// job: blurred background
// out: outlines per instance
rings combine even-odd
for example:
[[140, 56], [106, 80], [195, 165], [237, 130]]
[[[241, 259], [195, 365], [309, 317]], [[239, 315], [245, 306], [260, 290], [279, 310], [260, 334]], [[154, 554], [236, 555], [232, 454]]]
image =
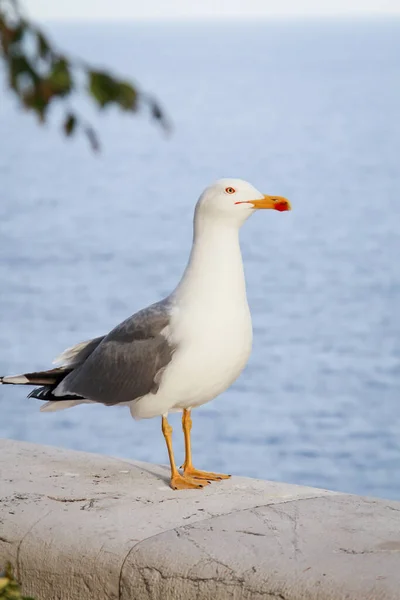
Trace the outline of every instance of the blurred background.
[[[24, 114], [4, 85], [0, 91], [0, 374], [10, 374], [46, 368], [64, 348], [104, 333], [138, 309], [169, 294], [181, 276], [191, 246], [193, 206], [203, 188], [218, 177], [244, 177], [265, 193], [284, 195], [292, 201], [292, 213], [258, 213], [242, 228], [241, 239], [254, 332], [253, 352], [247, 369], [233, 386], [213, 402], [194, 411], [193, 447], [196, 467], [400, 500], [400, 8], [397, 2], [318, 2], [281, 0], [278, 15], [273, 2], [188, 2], [134, 1], [53, 3], [31, 0], [24, 5], [61, 49], [129, 78], [155, 93], [173, 122], [172, 134], [166, 137], [144, 112], [132, 118], [115, 109], [99, 115], [82, 96], [74, 102], [98, 131], [103, 150], [95, 156], [83, 136], [66, 141], [51, 123], [41, 128], [32, 116]], [[39, 414], [40, 401], [25, 399], [27, 388], [0, 386], [0, 436], [160, 463], [168, 462], [159, 419], [134, 422], [126, 408], [83, 406], [59, 413]], [[171, 417], [177, 460], [184, 455], [178, 414]]]

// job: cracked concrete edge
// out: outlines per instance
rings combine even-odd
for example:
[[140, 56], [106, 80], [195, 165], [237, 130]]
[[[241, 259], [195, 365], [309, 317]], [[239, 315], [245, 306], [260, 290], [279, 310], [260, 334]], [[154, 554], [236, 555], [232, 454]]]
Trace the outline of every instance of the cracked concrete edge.
[[0, 440], [0, 534], [6, 533], [0, 541], [0, 562], [9, 558], [16, 567], [18, 576], [25, 584], [25, 592], [45, 598], [55, 589], [61, 589], [65, 580], [69, 581], [68, 598], [81, 598], [87, 591], [89, 572], [101, 583], [104, 597], [117, 598], [119, 594], [120, 576], [124, 561], [133, 547], [139, 542], [179, 526], [264, 503], [266, 497], [271, 502], [280, 502], [299, 497], [329, 494], [333, 492], [286, 484], [236, 477], [229, 482], [197, 492], [173, 492], [165, 483], [165, 467], [56, 448], [8, 440]]
[[[175, 532], [180, 538], [179, 529], [185, 530], [195, 523], [197, 525], [202, 524], [206, 525], [208, 522], [212, 522], [217, 516], [223, 516], [221, 515], [215, 515], [202, 518], [180, 528], [181, 529], [174, 527], [148, 537], [135, 543], [128, 551], [121, 566], [121, 570], [119, 579], [120, 583], [119, 587], [120, 591], [120, 598], [123, 594], [123, 575], [125, 564], [129, 563], [130, 556], [142, 547], [142, 546], [164, 534]], [[300, 498], [284, 499], [276, 501], [272, 501], [265, 504], [255, 504], [254, 506], [247, 509], [238, 509], [222, 514], [226, 517], [233, 516], [246, 511], [247, 510], [254, 510], [269, 507], [278, 506], [292, 502], [309, 500], [322, 497], [326, 497], [332, 495], [338, 496], [343, 494], [335, 492], [323, 494], [319, 493], [306, 496]], [[249, 535], [253, 535], [261, 537], [265, 535], [257, 532], [239, 531], [236, 533], [241, 533]]]
[[[0, 545], [0, 563], [4, 563], [8, 558], [14, 566], [17, 576], [22, 585], [24, 593], [34, 597], [38, 600], [50, 600], [55, 596], [67, 600], [78, 600], [96, 598], [117, 600], [119, 596], [119, 585], [120, 573], [125, 558], [135, 541], [123, 536], [123, 527], [118, 531], [115, 527], [107, 528], [98, 527], [95, 531], [97, 516], [90, 518], [85, 529], [82, 520], [75, 520], [77, 513], [55, 509], [49, 511], [31, 523], [19, 540], [15, 540], [13, 545], [9, 544], [5, 547]], [[78, 506], [79, 516], [83, 513]], [[113, 534], [117, 539], [112, 539]]]
[[[142, 544], [158, 538], [161, 534], [176, 531], [176, 527], [164, 528], [154, 534], [132, 542], [123, 538], [118, 538], [117, 548], [110, 540], [104, 541], [100, 536], [90, 536], [80, 540], [72, 533], [59, 530], [58, 525], [63, 516], [58, 509], [44, 513], [33, 521], [17, 543], [16, 567], [18, 576], [24, 584], [24, 592], [40, 598], [48, 598], [55, 590], [62, 590], [68, 581], [68, 591], [64, 590], [62, 597], [69, 600], [82, 599], [90, 588], [97, 598], [117, 599], [122, 597], [122, 578], [125, 564], [132, 553]], [[255, 503], [252, 508], [259, 509], [265, 506], [284, 504], [296, 500], [286, 498], [281, 500], [272, 500], [265, 505]], [[189, 524], [208, 523], [217, 517], [206, 515]], [[305, 496], [300, 500], [308, 500], [322, 495], [317, 490], [316, 494]], [[240, 509], [231, 511], [224, 516], [230, 516], [243, 511]], [[89, 521], [88, 526], [92, 530], [93, 525]], [[98, 586], [103, 592], [99, 595]]]
[[121, 571], [120, 600], [127, 600], [133, 597], [146, 599], [161, 598], [196, 598], [200, 600], [239, 598], [244, 600], [258, 598], [280, 598], [286, 600], [400, 600], [400, 512], [384, 502], [347, 495], [338, 495], [333, 497], [320, 496], [313, 499], [302, 499], [250, 509], [185, 526], [138, 543], [129, 553]]
[[[207, 526], [208, 523], [212, 523], [216, 516], [211, 516], [198, 520], [194, 523], [183, 526], [180, 528], [172, 528], [144, 539], [134, 544], [127, 553], [122, 564], [119, 579], [119, 599], [131, 597], [131, 590], [129, 584], [126, 586], [126, 569], [130, 572], [129, 580], [132, 573], [131, 568], [133, 563], [135, 566], [133, 570], [143, 581], [149, 599], [154, 597], [154, 591], [146, 577], [143, 577], [143, 570], [140, 566], [135, 564], [135, 560], [130, 560], [134, 555], [141, 552], [142, 547], [146, 547], [147, 544], [157, 540], [165, 534], [176, 534], [177, 538], [183, 537], [185, 531], [190, 529], [190, 526], [194, 524]], [[161, 580], [171, 580], [173, 581], [182, 580], [187, 583], [192, 581], [208, 581], [215, 584], [218, 580], [215, 578], [205, 578], [199, 577], [193, 578], [189, 576], [182, 577], [175, 573], [173, 576], [164, 575], [162, 571], [155, 567], [150, 567], [148, 571], [155, 571], [159, 576]], [[249, 510], [259, 509], [264, 507], [283, 504], [296, 501], [295, 499], [287, 499], [277, 502], [273, 502], [263, 505], [256, 505]], [[232, 511], [224, 514], [225, 517], [229, 517], [245, 511], [242, 509]], [[322, 496], [319, 494], [306, 496], [296, 500], [307, 500]], [[223, 583], [225, 593], [232, 584], [228, 581], [220, 582], [218, 583]], [[190, 590], [184, 589], [184, 598], [193, 598], [198, 596], [187, 595]], [[161, 598], [165, 598], [169, 597], [168, 591], [163, 589]], [[264, 536], [256, 532], [251, 532], [242, 531], [241, 533]], [[177, 597], [177, 589], [172, 589], [173, 598]], [[134, 582], [135, 592], [137, 595], [137, 581]], [[214, 589], [210, 597], [215, 598], [215, 590]], [[248, 589], [253, 595], [257, 591]], [[214, 562], [218, 564], [218, 562], [215, 558]], [[143, 569], [147, 571], [147, 566]], [[251, 595], [252, 598], [257, 596]], [[218, 598], [223, 597], [218, 595]]]
[[[323, 541], [332, 537], [323, 522], [333, 518], [338, 503], [346, 502], [347, 506], [340, 519], [334, 519], [334, 528], [347, 514], [359, 522], [358, 504], [370, 513], [361, 530], [369, 529], [377, 516], [385, 512], [383, 523], [394, 521], [400, 539], [400, 503], [367, 499], [316, 489], [238, 477], [198, 492], [174, 492], [164, 483], [164, 467], [24, 443], [0, 441], [0, 482], [3, 465], [13, 463], [15, 473], [7, 472], [6, 496], [0, 495], [0, 564], [7, 556], [16, 565], [26, 593], [47, 600], [55, 595], [61, 600], [109, 599], [114, 600], [166, 598], [240, 598], [331, 599], [320, 573], [311, 578], [312, 586], [320, 595], [299, 595], [305, 584], [303, 573], [298, 574], [294, 566], [308, 554], [301, 537], [317, 528], [320, 546], [317, 554], [327, 555]], [[343, 539], [334, 552], [350, 560], [377, 561], [373, 543], [370, 552]], [[301, 513], [303, 506], [310, 506], [326, 502], [318, 522]], [[386, 532], [386, 556], [396, 556], [397, 541]], [[199, 547], [197, 536], [208, 538], [214, 530], [219, 531], [204, 548]], [[397, 596], [382, 594], [383, 583], [379, 583], [379, 600]], [[249, 553], [254, 555], [254, 562], [243, 570]], [[294, 572], [298, 583], [289, 587]], [[263, 554], [270, 557], [270, 563], [260, 560]], [[337, 575], [333, 588], [338, 590], [340, 582]], [[271, 521], [271, 515], [282, 523], [278, 526]], [[384, 578], [393, 581], [393, 570]], [[275, 565], [278, 549], [282, 556]], [[129, 469], [121, 471], [121, 463]], [[370, 599], [365, 593], [362, 600]]]

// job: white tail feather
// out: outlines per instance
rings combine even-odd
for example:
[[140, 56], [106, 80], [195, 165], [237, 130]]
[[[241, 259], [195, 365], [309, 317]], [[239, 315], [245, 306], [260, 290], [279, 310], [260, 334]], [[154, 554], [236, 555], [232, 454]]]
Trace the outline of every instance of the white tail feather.
[[67, 409], [78, 405], [83, 403], [87, 403], [87, 401], [77, 400], [67, 400], [63, 401], [50, 401], [41, 406], [40, 411], [43, 412], [53, 412]]
[[16, 375], [12, 376], [6, 376], [1, 378], [1, 383], [8, 384], [6, 383], [13, 384], [26, 384], [30, 381], [23, 375]]

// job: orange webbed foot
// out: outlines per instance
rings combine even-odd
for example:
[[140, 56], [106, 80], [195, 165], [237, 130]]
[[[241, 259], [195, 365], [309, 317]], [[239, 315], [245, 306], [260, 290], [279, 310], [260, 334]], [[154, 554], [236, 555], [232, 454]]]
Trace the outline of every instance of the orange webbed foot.
[[216, 481], [220, 481], [224, 479], [230, 479], [231, 475], [224, 474], [204, 471], [196, 469], [192, 466], [184, 467], [184, 476], [192, 478], [201, 480]]
[[210, 483], [207, 481], [201, 481], [193, 479], [185, 475], [178, 474], [171, 477], [170, 483], [170, 487], [175, 490], [192, 489], [201, 489]]

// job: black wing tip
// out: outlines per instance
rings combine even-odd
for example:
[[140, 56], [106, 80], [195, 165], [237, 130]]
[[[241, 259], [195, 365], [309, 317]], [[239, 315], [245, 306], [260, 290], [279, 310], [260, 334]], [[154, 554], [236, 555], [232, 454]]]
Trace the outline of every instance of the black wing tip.
[[73, 395], [54, 396], [53, 393], [54, 387], [46, 386], [36, 388], [29, 393], [28, 398], [33, 398], [38, 399], [44, 401], [52, 401], [54, 402], [68, 400], [84, 400], [85, 398], [81, 396]]
[[28, 395], [27, 398], [34, 398], [42, 400], [48, 400], [52, 390], [50, 387], [44, 386], [42, 387], [36, 388], [31, 391]]

